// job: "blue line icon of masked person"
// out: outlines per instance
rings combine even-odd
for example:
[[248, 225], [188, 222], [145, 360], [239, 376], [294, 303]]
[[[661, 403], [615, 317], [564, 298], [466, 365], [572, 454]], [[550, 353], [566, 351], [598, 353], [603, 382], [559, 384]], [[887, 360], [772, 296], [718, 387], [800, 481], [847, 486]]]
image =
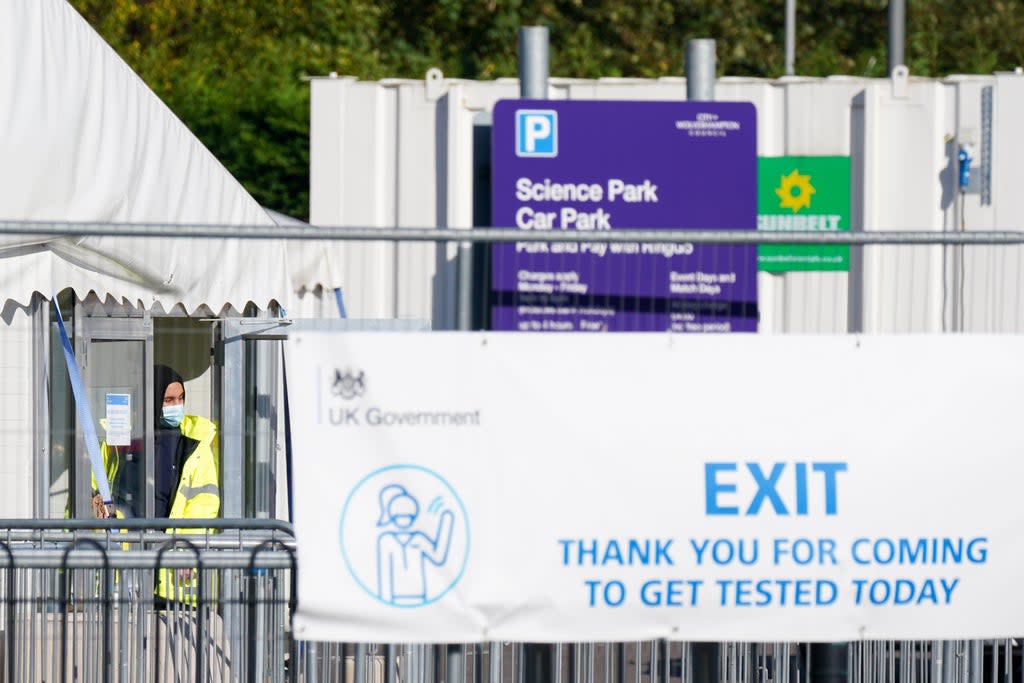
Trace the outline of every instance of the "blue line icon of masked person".
[[379, 498], [381, 514], [376, 527], [387, 529], [380, 532], [377, 541], [377, 562], [378, 596], [383, 602], [397, 606], [416, 606], [423, 605], [430, 601], [427, 584], [427, 562], [439, 567], [447, 563], [455, 515], [449, 510], [442, 511], [434, 537], [412, 528], [419, 515], [419, 502], [402, 485], [390, 484], [380, 489]]

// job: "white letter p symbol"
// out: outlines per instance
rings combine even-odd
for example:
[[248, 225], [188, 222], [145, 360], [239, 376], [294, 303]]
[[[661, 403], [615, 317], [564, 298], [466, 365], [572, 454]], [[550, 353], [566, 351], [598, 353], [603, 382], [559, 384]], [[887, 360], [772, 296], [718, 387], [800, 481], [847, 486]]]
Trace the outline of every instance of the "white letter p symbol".
[[549, 118], [546, 116], [531, 115], [526, 117], [525, 126], [525, 145], [527, 153], [536, 151], [536, 141], [548, 138], [551, 134], [551, 123]]

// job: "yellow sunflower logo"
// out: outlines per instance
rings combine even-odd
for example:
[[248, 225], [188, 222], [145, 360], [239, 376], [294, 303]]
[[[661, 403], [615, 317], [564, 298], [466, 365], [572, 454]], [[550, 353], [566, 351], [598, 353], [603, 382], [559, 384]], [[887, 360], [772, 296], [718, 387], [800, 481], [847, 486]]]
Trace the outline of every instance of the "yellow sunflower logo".
[[795, 214], [802, 208], [810, 208], [811, 197], [817, 190], [810, 184], [810, 175], [801, 175], [796, 168], [789, 175], [785, 175], [780, 178], [780, 185], [774, 190], [780, 199], [780, 208], [790, 208]]

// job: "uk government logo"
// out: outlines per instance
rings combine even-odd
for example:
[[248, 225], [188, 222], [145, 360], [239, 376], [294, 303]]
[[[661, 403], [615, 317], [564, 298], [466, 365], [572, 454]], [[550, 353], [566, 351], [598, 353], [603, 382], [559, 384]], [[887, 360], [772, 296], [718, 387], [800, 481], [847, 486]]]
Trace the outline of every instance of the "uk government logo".
[[354, 372], [347, 368], [343, 371], [338, 369], [334, 370], [333, 380], [331, 384], [331, 392], [334, 396], [338, 396], [346, 400], [350, 400], [360, 396], [364, 393], [366, 386], [365, 371]]
[[357, 483], [346, 499], [340, 516], [340, 549], [349, 574], [365, 593], [385, 605], [400, 608], [418, 608], [437, 602], [457, 585], [465, 572], [470, 546], [469, 524], [465, 506], [452, 486], [439, 474], [425, 467], [409, 464], [399, 464], [376, 469]]
[[317, 369], [316, 412], [318, 424], [349, 429], [368, 427], [400, 428], [419, 427], [452, 428], [473, 428], [481, 426], [481, 411], [479, 407], [460, 405], [409, 405], [402, 395], [389, 395], [386, 387], [377, 386], [377, 391], [383, 394], [385, 401], [383, 405], [372, 400], [365, 371], [349, 368], [341, 369], [331, 365]]
[[516, 110], [515, 115], [516, 147], [516, 156], [521, 157], [556, 157], [558, 153], [558, 123], [557, 110]]

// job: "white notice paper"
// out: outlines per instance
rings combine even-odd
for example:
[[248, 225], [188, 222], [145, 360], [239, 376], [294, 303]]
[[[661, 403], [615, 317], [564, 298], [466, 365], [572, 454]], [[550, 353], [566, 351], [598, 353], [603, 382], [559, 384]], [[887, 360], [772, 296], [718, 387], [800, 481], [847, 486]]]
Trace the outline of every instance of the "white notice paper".
[[106, 398], [106, 444], [113, 446], [130, 446], [131, 434], [131, 399], [130, 394], [114, 393], [107, 393]]

